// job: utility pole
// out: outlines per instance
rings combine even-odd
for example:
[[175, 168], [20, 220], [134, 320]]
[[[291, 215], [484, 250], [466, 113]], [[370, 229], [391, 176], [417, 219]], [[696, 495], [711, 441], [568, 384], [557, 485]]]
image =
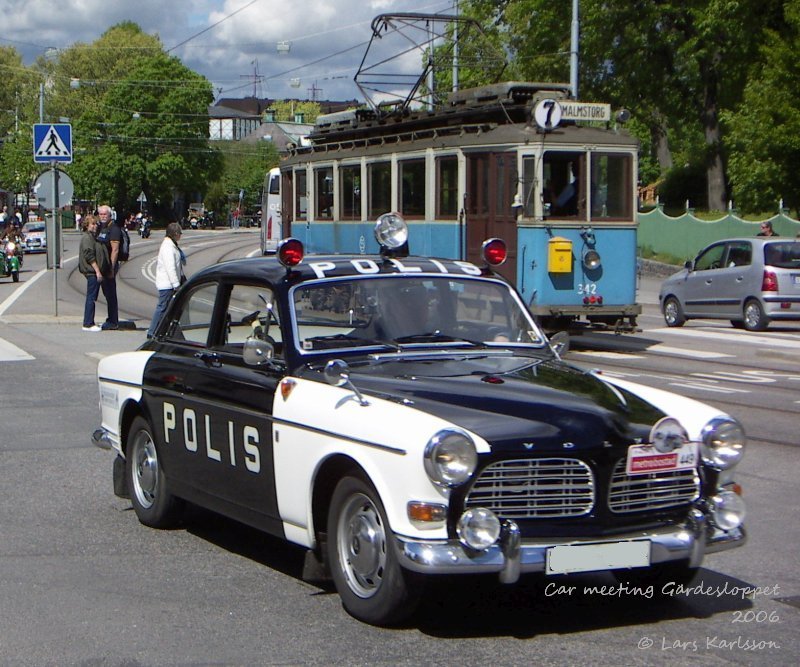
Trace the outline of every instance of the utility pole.
[[578, 99], [578, 78], [579, 56], [579, 0], [573, 0], [572, 5], [571, 41], [570, 58], [570, 85], [573, 99]]

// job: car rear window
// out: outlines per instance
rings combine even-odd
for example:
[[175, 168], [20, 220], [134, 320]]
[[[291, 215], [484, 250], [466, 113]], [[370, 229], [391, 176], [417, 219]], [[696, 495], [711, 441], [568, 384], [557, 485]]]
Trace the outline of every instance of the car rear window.
[[765, 264], [778, 268], [800, 269], [800, 242], [785, 241], [783, 242], [776, 242], [765, 245], [764, 250], [764, 258]]

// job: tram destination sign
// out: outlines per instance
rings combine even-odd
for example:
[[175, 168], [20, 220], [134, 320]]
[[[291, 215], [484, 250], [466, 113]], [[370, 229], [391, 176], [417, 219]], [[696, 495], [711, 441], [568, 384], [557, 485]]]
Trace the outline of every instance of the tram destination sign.
[[562, 120], [587, 121], [603, 121], [608, 122], [611, 118], [611, 113], [610, 104], [602, 103], [588, 103], [580, 102], [560, 101]]

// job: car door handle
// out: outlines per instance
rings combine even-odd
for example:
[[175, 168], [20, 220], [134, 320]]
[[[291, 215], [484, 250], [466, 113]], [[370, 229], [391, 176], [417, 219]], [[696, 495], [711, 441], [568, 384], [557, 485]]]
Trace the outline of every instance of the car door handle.
[[221, 367], [222, 363], [219, 357], [216, 353], [210, 352], [198, 352], [194, 354], [194, 357], [204, 362], [207, 366], [212, 367]]
[[713, 279], [706, 279], [705, 282], [707, 285], [711, 285], [713, 283]]
[[736, 278], [736, 282], [743, 282], [743, 276], [739, 276], [737, 277]]

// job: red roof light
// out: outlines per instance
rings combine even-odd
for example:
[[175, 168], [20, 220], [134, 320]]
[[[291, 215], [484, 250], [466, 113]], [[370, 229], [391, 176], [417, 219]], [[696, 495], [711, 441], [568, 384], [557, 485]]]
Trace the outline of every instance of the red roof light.
[[505, 242], [498, 238], [492, 238], [484, 242], [482, 246], [482, 254], [485, 261], [491, 266], [498, 266], [503, 264], [507, 258], [507, 250]]
[[288, 268], [298, 265], [303, 260], [304, 254], [304, 250], [302, 242], [297, 239], [289, 238], [282, 241], [279, 246], [277, 252], [278, 258], [281, 264]]

